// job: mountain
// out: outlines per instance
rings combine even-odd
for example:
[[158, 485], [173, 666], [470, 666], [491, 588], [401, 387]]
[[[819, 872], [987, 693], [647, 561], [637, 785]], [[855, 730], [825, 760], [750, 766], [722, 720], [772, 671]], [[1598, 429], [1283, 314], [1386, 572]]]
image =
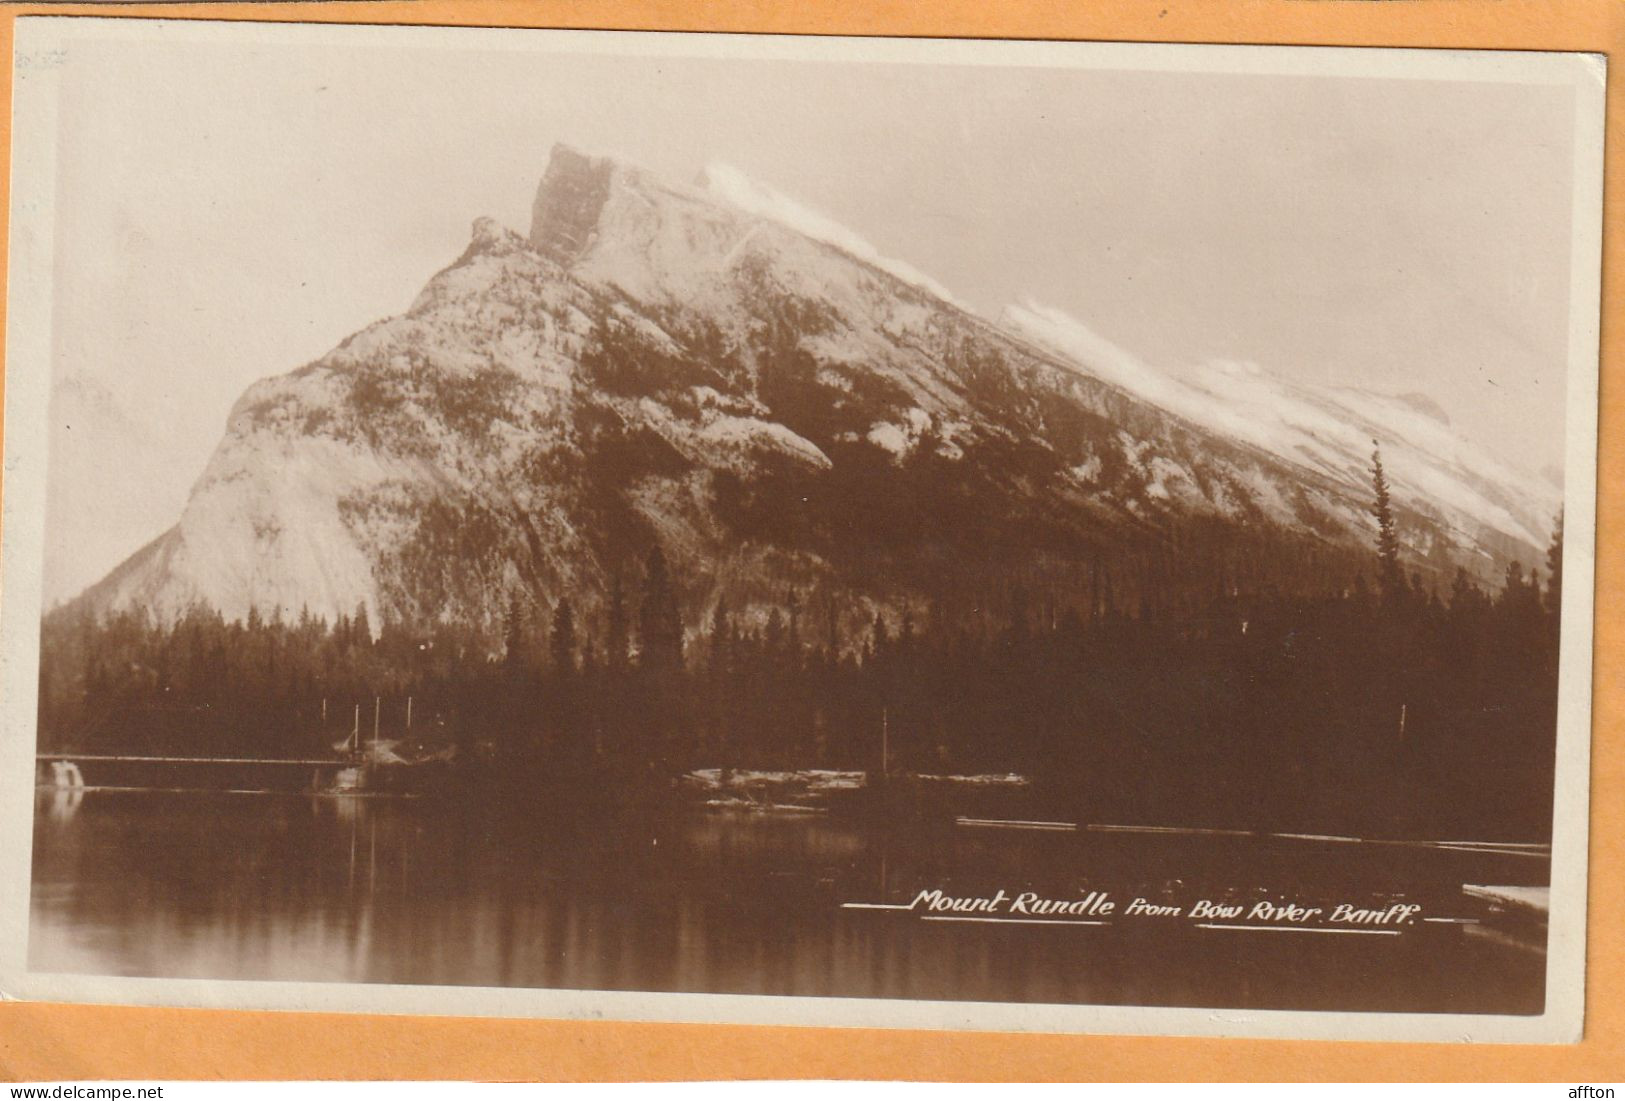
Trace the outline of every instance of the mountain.
[[1368, 466], [1374, 442], [1381, 442], [1385, 467], [1401, 500], [1446, 530], [1459, 547], [1485, 544], [1530, 563], [1529, 550], [1543, 545], [1561, 501], [1547, 482], [1515, 469], [1453, 431], [1442, 407], [1423, 394], [1385, 395], [1357, 387], [1317, 388], [1283, 379], [1254, 364], [1215, 361], [1188, 372], [1161, 371], [1103, 339], [1063, 312], [1030, 303], [1006, 310], [1004, 324], [1092, 373], [1216, 432], [1245, 441], [1285, 461], [1320, 472], [1357, 496], [1369, 490]]
[[722, 600], [748, 620], [789, 599], [820, 613], [819, 629], [850, 637], [879, 610], [923, 616], [987, 614], [1022, 587], [1091, 605], [1171, 603], [1248, 581], [1305, 587], [1345, 583], [1369, 562], [1369, 439], [1383, 440], [1410, 564], [1436, 578], [1463, 563], [1488, 578], [1511, 556], [1534, 562], [1557, 495], [1473, 453], [1422, 403], [1352, 390], [1318, 393], [1239, 365], [1212, 365], [1188, 379], [1148, 370], [1054, 311], [1022, 306], [996, 325], [970, 312], [927, 276], [881, 255], [854, 233], [728, 168], [709, 169], [693, 187], [669, 183], [625, 162], [554, 148], [525, 237], [481, 218], [463, 255], [432, 278], [405, 314], [363, 328], [321, 359], [247, 390], [176, 525], [84, 593], [78, 605], [100, 612], [141, 607], [169, 620], [200, 600], [227, 614], [344, 615], [365, 604], [371, 621], [458, 621], [495, 631], [512, 601], [543, 606], [566, 595], [589, 615], [657, 542], [671, 562], [691, 624]]

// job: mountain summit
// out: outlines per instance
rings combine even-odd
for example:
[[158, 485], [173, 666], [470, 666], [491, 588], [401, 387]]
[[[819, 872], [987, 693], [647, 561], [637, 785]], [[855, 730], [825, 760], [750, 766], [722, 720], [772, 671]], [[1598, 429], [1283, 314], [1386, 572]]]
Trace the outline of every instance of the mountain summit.
[[1120, 355], [1057, 312], [1025, 306], [995, 325], [966, 311], [928, 276], [882, 256], [858, 235], [727, 168], [709, 168], [698, 186], [673, 185], [635, 166], [557, 146], [538, 189], [526, 237], [481, 218], [462, 257], [432, 278], [405, 314], [363, 328], [321, 359], [247, 390], [177, 524], [79, 598], [96, 612], [142, 607], [167, 620], [202, 601], [230, 616], [369, 613], [372, 622], [456, 621], [494, 632], [512, 602], [542, 606], [566, 596], [590, 615], [657, 543], [671, 562], [691, 621], [721, 601], [749, 620], [786, 601], [820, 612], [820, 631], [849, 638], [878, 611], [956, 617], [985, 614], [1021, 585], [1090, 606], [1179, 604], [1253, 578], [1288, 587], [1344, 585], [1369, 562], [1369, 438], [1377, 435], [1389, 457], [1408, 565], [1436, 578], [1461, 565], [1488, 577], [1512, 557], [1535, 562], [1557, 496], [1475, 453], [1419, 403], [1351, 390], [1320, 394], [1240, 365], [1214, 365], [1193, 379], [1168, 377]]

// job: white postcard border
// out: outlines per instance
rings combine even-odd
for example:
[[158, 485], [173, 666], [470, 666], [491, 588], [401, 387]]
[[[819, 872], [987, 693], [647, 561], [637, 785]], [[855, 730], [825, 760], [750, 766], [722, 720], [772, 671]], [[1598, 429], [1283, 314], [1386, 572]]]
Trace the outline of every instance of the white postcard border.
[[[0, 951], [0, 998], [216, 1008], [825, 1026], [1371, 1040], [1573, 1043], [1582, 1033], [1594, 586], [1595, 549], [1604, 59], [1599, 55], [1491, 51], [814, 37], [187, 21], [31, 16], [16, 21], [3, 489], [0, 505]], [[589, 52], [665, 56], [1292, 74], [1571, 85], [1575, 90], [1576, 147], [1565, 483], [1564, 597], [1559, 684], [1560, 700], [1546, 1011], [1538, 1016], [1268, 1011], [358, 984], [140, 978], [33, 972], [27, 963], [47, 422], [52, 356], [52, 289], [57, 71], [41, 59], [77, 40], [136, 36], [203, 42], [236, 40], [388, 48]]]

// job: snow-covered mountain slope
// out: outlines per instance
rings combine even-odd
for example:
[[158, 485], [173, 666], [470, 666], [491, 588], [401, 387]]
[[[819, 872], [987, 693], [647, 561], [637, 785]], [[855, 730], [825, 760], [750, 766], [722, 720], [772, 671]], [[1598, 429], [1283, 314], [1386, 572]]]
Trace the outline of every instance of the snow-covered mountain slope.
[[1516, 470], [1452, 430], [1445, 412], [1424, 395], [1388, 396], [1353, 387], [1318, 389], [1289, 381], [1253, 364], [1217, 360], [1183, 373], [1157, 369], [1095, 334], [1083, 323], [1057, 310], [1030, 303], [1007, 310], [1003, 322], [1091, 375], [1105, 379], [1176, 414], [1344, 484], [1352, 494], [1366, 491], [1364, 471], [1375, 443], [1380, 443], [1396, 499], [1471, 541], [1541, 546], [1549, 534], [1562, 497], [1548, 482]]
[[309, 611], [332, 618], [366, 604], [371, 621], [458, 620], [494, 630], [512, 598], [541, 605], [568, 595], [590, 618], [616, 575], [629, 576], [652, 543], [665, 548], [692, 621], [721, 599], [749, 615], [795, 594], [801, 608], [819, 607], [831, 633], [852, 633], [880, 607], [944, 614], [983, 608], [1018, 581], [1064, 599], [1163, 599], [1176, 587], [1231, 584], [1242, 572], [1288, 584], [1338, 584], [1369, 558], [1367, 459], [1372, 426], [1405, 426], [1403, 528], [1411, 559], [1437, 576], [1462, 561], [1490, 573], [1500, 555], [1534, 557], [1541, 521], [1516, 484], [1463, 453], [1447, 468], [1449, 431], [1411, 406], [1366, 394], [1306, 395], [1238, 368], [1216, 368], [1208, 383], [1163, 381], [1071, 343], [1063, 318], [1029, 309], [1002, 328], [966, 312], [925, 275], [884, 257], [853, 233], [732, 171], [712, 169], [692, 188], [562, 146], [555, 149], [523, 237], [482, 218], [465, 253], [431, 280], [405, 314], [367, 327], [316, 362], [249, 388], [175, 527], [84, 594], [94, 610], [144, 607], [167, 619], [200, 600], [231, 616]]

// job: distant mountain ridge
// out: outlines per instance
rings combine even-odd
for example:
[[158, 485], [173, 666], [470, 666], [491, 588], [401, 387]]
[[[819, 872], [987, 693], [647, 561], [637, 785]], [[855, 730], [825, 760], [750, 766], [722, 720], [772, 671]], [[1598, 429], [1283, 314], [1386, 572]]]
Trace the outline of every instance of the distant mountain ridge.
[[316, 362], [251, 386], [175, 526], [85, 592], [75, 605], [102, 613], [141, 607], [168, 621], [200, 601], [231, 617], [309, 612], [333, 619], [365, 604], [372, 622], [456, 620], [494, 631], [513, 601], [542, 606], [566, 596], [589, 613], [655, 542], [671, 559], [693, 622], [722, 600], [747, 617], [786, 599], [822, 608], [832, 634], [852, 634], [878, 611], [927, 615], [956, 601], [977, 609], [1014, 577], [1076, 593], [1153, 599], [1178, 571], [1204, 570], [1223, 584], [1259, 563], [1261, 540], [1302, 575], [1345, 576], [1370, 552], [1367, 466], [1372, 435], [1382, 439], [1411, 564], [1441, 577], [1459, 564], [1489, 578], [1510, 558], [1536, 561], [1560, 495], [1480, 454], [1413, 397], [1389, 399], [1357, 390], [1314, 391], [1242, 365], [1210, 365], [1188, 379], [1153, 371], [1055, 311], [1017, 306], [998, 325], [967, 312], [926, 275], [882, 257], [853, 233], [729, 169], [711, 168], [697, 187], [672, 184], [631, 165], [557, 146], [539, 186], [525, 237], [480, 218], [463, 255], [431, 279], [405, 314], [367, 326]]
[[1517, 470], [1452, 430], [1447, 413], [1432, 399], [1422, 394], [1385, 395], [1357, 387], [1318, 388], [1286, 380], [1252, 364], [1216, 360], [1184, 374], [1158, 370], [1089, 332], [1083, 324], [1056, 310], [1031, 304], [1006, 311], [1005, 324], [1089, 371], [1194, 421], [1253, 444], [1282, 458], [1348, 482], [1352, 492], [1365, 490], [1363, 472], [1375, 443], [1381, 442], [1388, 471], [1402, 497], [1409, 497], [1413, 507], [1434, 509], [1437, 519], [1473, 541], [1487, 537], [1485, 532], [1540, 546], [1560, 504], [1546, 483]]

